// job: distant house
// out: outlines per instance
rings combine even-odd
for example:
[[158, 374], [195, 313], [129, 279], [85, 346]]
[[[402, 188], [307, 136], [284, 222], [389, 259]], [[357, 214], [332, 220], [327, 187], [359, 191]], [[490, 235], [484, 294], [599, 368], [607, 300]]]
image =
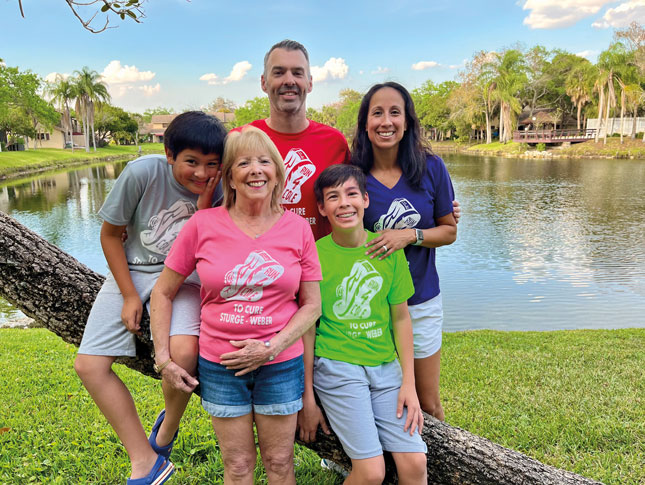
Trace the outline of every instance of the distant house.
[[[38, 124], [36, 128], [37, 132], [35, 139], [29, 139], [30, 145], [32, 141], [35, 148], [54, 148], [58, 149], [71, 148], [71, 144], [73, 139], [74, 147], [84, 146], [84, 137], [75, 118], [71, 118], [72, 124], [72, 141], [69, 138], [69, 133], [62, 127], [62, 115], [61, 121], [56, 125], [50, 131]], [[7, 145], [7, 150], [23, 149], [17, 144]]]
[[38, 127], [38, 131], [35, 142], [36, 147], [41, 148], [56, 148], [60, 149], [67, 148], [71, 148], [71, 143], [73, 142], [75, 147], [79, 146], [84, 146], [85, 141], [83, 134], [80, 130], [76, 119], [72, 118], [72, 140], [69, 140], [69, 133], [62, 127], [61, 123], [56, 125], [51, 132], [44, 131], [43, 127]]
[[[151, 122], [147, 124], [140, 130], [140, 134], [150, 136], [152, 142], [163, 143], [164, 139], [164, 134], [166, 129], [170, 123], [178, 114], [171, 114], [169, 115], [153, 115], [151, 118]], [[231, 112], [214, 112], [209, 113], [217, 118], [228, 128], [230, 128], [230, 124], [235, 120], [235, 114]]]
[[563, 116], [552, 109], [535, 109], [531, 112], [525, 108], [518, 117], [518, 130], [557, 129], [576, 129], [576, 119], [567, 113]]

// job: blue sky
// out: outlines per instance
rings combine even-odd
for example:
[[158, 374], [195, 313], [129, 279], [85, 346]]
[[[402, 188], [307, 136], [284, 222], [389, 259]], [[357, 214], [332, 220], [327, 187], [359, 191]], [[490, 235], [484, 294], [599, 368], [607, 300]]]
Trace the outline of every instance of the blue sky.
[[69, 74], [85, 65], [104, 75], [115, 105], [139, 112], [158, 105], [178, 110], [203, 107], [220, 95], [239, 104], [262, 93], [259, 82], [265, 51], [276, 42], [288, 37], [302, 42], [309, 50], [314, 79], [314, 89], [308, 99], [308, 105], [318, 108], [337, 99], [340, 89], [350, 88], [365, 92], [375, 82], [395, 79], [413, 90], [429, 79], [438, 82], [454, 79], [463, 63], [480, 50], [500, 50], [520, 43], [528, 48], [538, 44], [551, 48], [560, 48], [596, 60], [597, 54], [609, 46], [615, 29], [625, 26], [632, 20], [645, 21], [645, 0], [508, 0], [438, 2], [429, 0], [369, 1], [277, 1], [151, 0], [146, 3], [143, 24], [113, 19], [114, 28], [99, 34], [91, 34], [83, 29], [63, 0], [23, 0], [25, 19], [20, 16], [17, 0], [0, 0], [0, 56], [7, 65], [31, 70], [44, 77], [57, 73]]

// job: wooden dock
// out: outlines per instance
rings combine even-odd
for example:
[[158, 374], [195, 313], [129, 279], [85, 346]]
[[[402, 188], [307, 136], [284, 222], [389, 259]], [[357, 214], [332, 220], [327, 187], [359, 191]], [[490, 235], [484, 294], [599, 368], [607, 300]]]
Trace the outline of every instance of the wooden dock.
[[573, 143], [586, 141], [595, 138], [596, 129], [564, 129], [560, 130], [515, 130], [513, 133], [513, 142], [535, 144], [540, 143], [551, 144], [568, 142]]

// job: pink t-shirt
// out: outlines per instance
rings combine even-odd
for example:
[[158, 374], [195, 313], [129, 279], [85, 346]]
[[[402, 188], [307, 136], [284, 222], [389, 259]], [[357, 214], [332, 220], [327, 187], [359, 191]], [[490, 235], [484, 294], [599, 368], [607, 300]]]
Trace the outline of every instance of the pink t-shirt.
[[[165, 261], [165, 266], [187, 277], [196, 268], [202, 284], [201, 291], [202, 300], [199, 345], [200, 355], [207, 360], [219, 363], [221, 354], [237, 350], [229, 341], [248, 339], [269, 340], [286, 326], [299, 307], [296, 298], [301, 281], [320, 281], [322, 277], [313, 235], [307, 221], [289, 211], [285, 212], [269, 231], [256, 238], [249, 237], [236, 226], [225, 208], [219, 207], [200, 211], [193, 215], [181, 230]], [[301, 339], [276, 356], [273, 363], [287, 361], [304, 353]]]

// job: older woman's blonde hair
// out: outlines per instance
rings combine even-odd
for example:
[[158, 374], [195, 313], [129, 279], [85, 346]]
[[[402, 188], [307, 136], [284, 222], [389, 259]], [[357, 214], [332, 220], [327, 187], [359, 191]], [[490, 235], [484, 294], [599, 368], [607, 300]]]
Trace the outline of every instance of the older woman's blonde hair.
[[271, 201], [271, 207], [275, 210], [280, 210], [283, 191], [286, 177], [283, 159], [275, 145], [265, 132], [253, 126], [247, 126], [238, 131], [229, 132], [225, 140], [222, 165], [222, 173], [223, 205], [228, 209], [234, 205], [236, 196], [235, 190], [231, 187], [232, 175], [232, 168], [237, 157], [244, 152], [263, 152], [269, 155], [275, 166], [277, 183], [273, 190]]

